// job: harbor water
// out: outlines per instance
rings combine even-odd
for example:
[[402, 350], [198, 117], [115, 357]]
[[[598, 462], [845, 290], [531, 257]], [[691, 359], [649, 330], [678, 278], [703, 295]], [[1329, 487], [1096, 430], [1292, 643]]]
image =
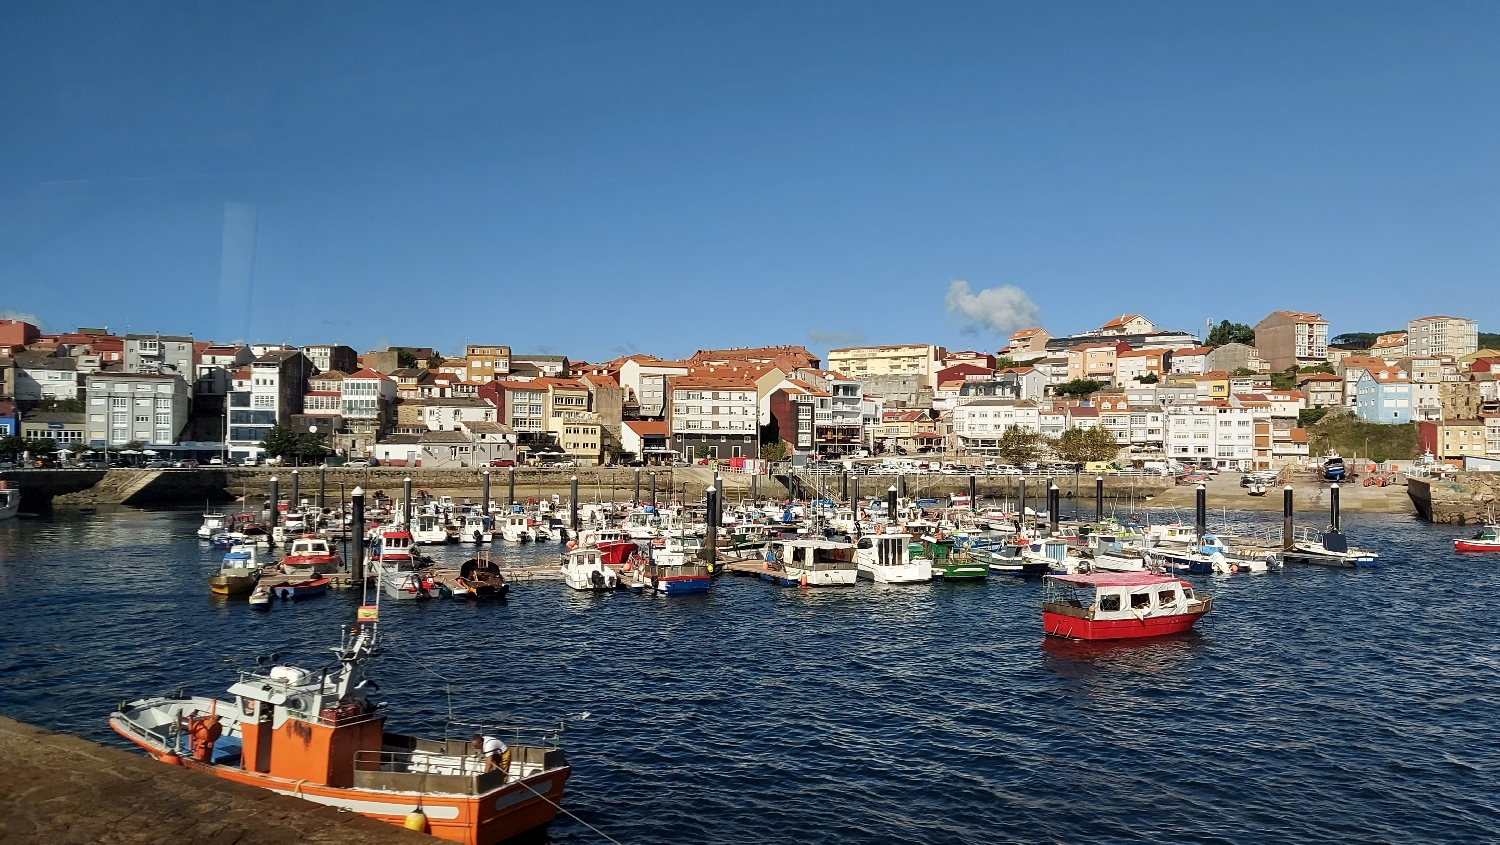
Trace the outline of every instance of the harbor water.
[[[1345, 533], [1383, 555], [1378, 570], [1293, 569], [1269, 575], [1192, 578], [1216, 603], [1193, 634], [1141, 643], [1079, 644], [1041, 636], [1039, 582], [996, 577], [984, 582], [803, 591], [723, 576], [708, 595], [672, 598], [573, 593], [556, 581], [518, 584], [505, 604], [384, 603], [385, 653], [372, 667], [394, 729], [467, 737], [470, 723], [543, 725], [580, 712], [562, 737], [574, 768], [564, 807], [622, 843], [903, 842], [1494, 842], [1500, 827], [1500, 727], [1494, 718], [1500, 669], [1500, 556], [1453, 554], [1451, 540], [1474, 529], [1425, 525], [1403, 517], [1348, 516]], [[327, 662], [340, 626], [352, 620], [358, 596], [342, 591], [256, 613], [243, 601], [210, 598], [205, 579], [222, 555], [195, 539], [196, 513], [119, 511], [0, 522], [0, 714], [122, 747], [105, 722], [118, 701], [173, 689], [221, 695], [241, 666], [271, 653], [313, 669]], [[557, 560], [558, 545], [510, 546], [496, 540], [496, 557], [526, 563]], [[566, 843], [603, 842], [584, 825], [560, 815], [549, 838]], [[433, 553], [459, 562], [471, 547], [452, 546]]]

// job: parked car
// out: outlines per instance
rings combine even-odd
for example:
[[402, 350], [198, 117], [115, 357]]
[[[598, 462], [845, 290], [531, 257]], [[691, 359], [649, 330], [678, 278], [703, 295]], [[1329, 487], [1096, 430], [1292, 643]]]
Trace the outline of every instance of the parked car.
[[365, 459], [348, 460], [342, 465], [347, 468], [369, 468], [371, 465], [370, 461]]
[[498, 459], [490, 461], [489, 466], [494, 467], [513, 467], [517, 464], [514, 460], [508, 459]]
[[223, 459], [219, 457], [215, 457], [208, 460], [208, 465], [215, 466], [222, 466], [224, 463]]

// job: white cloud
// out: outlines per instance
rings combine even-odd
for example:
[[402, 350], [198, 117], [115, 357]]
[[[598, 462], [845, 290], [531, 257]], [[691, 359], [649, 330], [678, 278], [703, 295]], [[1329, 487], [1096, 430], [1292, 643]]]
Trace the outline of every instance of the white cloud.
[[1042, 323], [1039, 309], [1026, 293], [1016, 286], [1004, 285], [973, 292], [968, 282], [963, 280], [953, 280], [944, 299], [948, 317], [961, 321], [960, 330], [967, 334], [985, 331], [1006, 337], [1020, 329], [1038, 326]]

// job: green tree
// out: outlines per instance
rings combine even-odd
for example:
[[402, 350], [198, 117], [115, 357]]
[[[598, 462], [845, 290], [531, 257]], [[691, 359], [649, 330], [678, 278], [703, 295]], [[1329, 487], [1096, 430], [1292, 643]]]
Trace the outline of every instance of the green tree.
[[1141, 384], [1156, 384], [1160, 381], [1159, 376], [1155, 373], [1147, 373], [1136, 378], [1136, 381]]
[[66, 399], [45, 398], [39, 401], [33, 410], [44, 412], [84, 413], [85, 409], [85, 402], [81, 399], [75, 397]]
[[998, 370], [1002, 370], [1008, 368], [1015, 367], [1016, 364], [1013, 358], [1009, 356], [999, 356], [996, 360], [995, 368]]
[[766, 443], [761, 446], [760, 453], [760, 459], [770, 462], [777, 462], [786, 459], [788, 449], [785, 441], [779, 439], [772, 443]]
[[416, 356], [410, 350], [404, 349], [397, 349], [398, 365], [402, 369], [416, 367], [418, 362]]
[[627, 463], [636, 459], [636, 454], [632, 451], [626, 450], [621, 443], [611, 443], [606, 452], [611, 463]]
[[440, 355], [435, 353], [432, 357], [427, 360], [426, 365], [428, 369], [436, 369], [443, 365], [445, 359]]
[[1272, 388], [1276, 390], [1289, 390], [1296, 389], [1297, 385], [1297, 377], [1294, 368], [1283, 373], [1275, 373], [1271, 374], [1271, 380]]
[[1295, 371], [1299, 374], [1334, 374], [1334, 369], [1332, 365], [1325, 363], [1318, 364], [1299, 368]]
[[1054, 443], [1053, 450], [1063, 460], [1076, 463], [1114, 460], [1118, 455], [1120, 447], [1111, 433], [1100, 427], [1094, 427], [1083, 429], [1075, 428], [1066, 430]]
[[1210, 330], [1205, 344], [1212, 347], [1217, 347], [1232, 343], [1241, 343], [1253, 346], [1255, 342], [1255, 334], [1253, 328], [1245, 324], [1233, 323], [1228, 320], [1223, 320], [1219, 325]]
[[1491, 349], [1493, 350], [1500, 349], [1500, 333], [1491, 333], [1479, 332], [1478, 337], [1479, 349]]
[[1075, 379], [1053, 387], [1053, 393], [1057, 396], [1065, 396], [1072, 395], [1080, 397], [1090, 395], [1098, 391], [1103, 387], [1103, 383], [1090, 379]]
[[694, 454], [695, 458], [702, 459], [710, 457], [713, 453], [713, 448], [705, 444], [701, 444], [694, 448]]
[[1230, 375], [1239, 377], [1246, 376], [1252, 376], [1256, 375], [1256, 371], [1247, 367], [1238, 367], [1230, 373]]
[[1298, 419], [1299, 427], [1305, 428], [1314, 425], [1323, 419], [1327, 414], [1330, 408], [1324, 407], [1319, 408], [1308, 408], [1300, 409], [1298, 413]]
[[998, 452], [1002, 459], [1013, 465], [1021, 465], [1039, 461], [1045, 453], [1047, 446], [1046, 438], [1040, 433], [1012, 425], [1005, 430], [998, 441]]
[[268, 457], [287, 459], [296, 457], [299, 452], [298, 435], [294, 430], [288, 427], [277, 425], [268, 431], [264, 440], [259, 444]]
[[22, 454], [25, 450], [25, 440], [21, 437], [17, 435], [8, 435], [0, 439], [0, 455], [13, 458]]

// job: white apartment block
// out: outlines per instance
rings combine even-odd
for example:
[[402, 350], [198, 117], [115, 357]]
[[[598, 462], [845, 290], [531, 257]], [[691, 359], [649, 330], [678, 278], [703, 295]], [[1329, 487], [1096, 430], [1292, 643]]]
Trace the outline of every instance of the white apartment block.
[[1029, 401], [1015, 401], [988, 399], [979, 399], [957, 407], [953, 412], [954, 433], [957, 438], [959, 448], [970, 451], [981, 452], [998, 448], [999, 440], [1007, 429], [1014, 427], [1033, 432], [1041, 431], [1041, 413], [1037, 404]]
[[133, 441], [153, 445], [173, 445], [190, 420], [190, 388], [183, 376], [117, 372], [93, 374], [87, 381], [87, 422], [88, 440], [92, 446], [118, 447]]
[[1406, 355], [1415, 357], [1445, 354], [1460, 358], [1478, 350], [1478, 321], [1461, 318], [1442, 316], [1429, 316], [1409, 322], [1406, 338]]
[[[1212, 401], [1197, 405], [1176, 405], [1165, 408], [1166, 455], [1176, 461], [1225, 469], [1249, 470], [1254, 466], [1256, 409], [1235, 406], [1223, 401]], [[1264, 421], [1269, 423], [1269, 414], [1267, 410]]]

